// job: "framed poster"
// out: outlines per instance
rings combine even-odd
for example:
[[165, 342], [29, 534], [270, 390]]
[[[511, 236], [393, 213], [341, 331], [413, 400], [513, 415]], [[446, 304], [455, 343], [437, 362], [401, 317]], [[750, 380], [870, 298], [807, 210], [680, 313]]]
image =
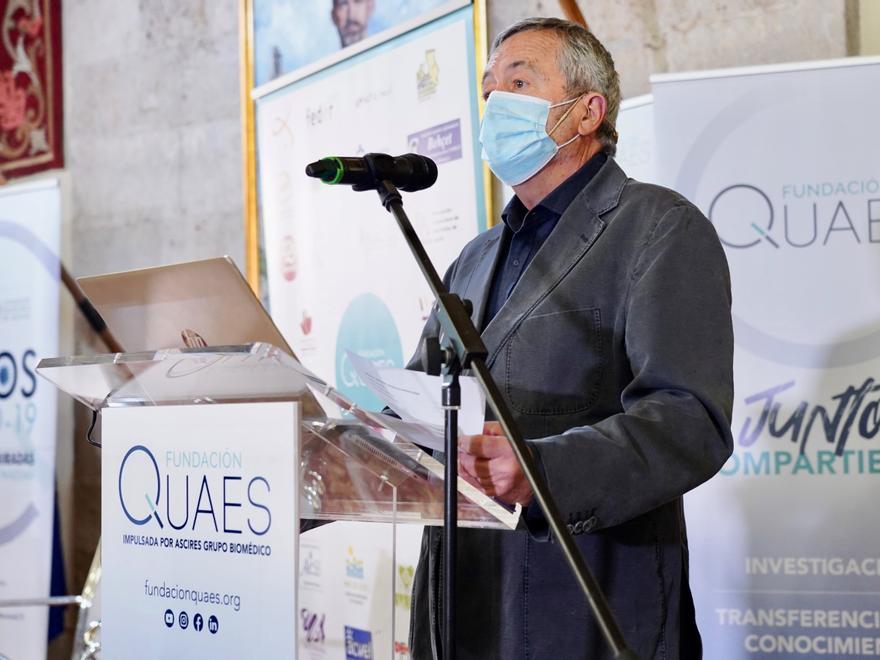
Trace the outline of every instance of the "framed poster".
[[[487, 53], [484, 0], [440, 4], [459, 8], [430, 20], [396, 26], [393, 39], [382, 39], [369, 48], [348, 48], [337, 62], [307, 76], [283, 76], [256, 89], [249, 51], [252, 1], [242, 2], [242, 102], [246, 163], [248, 280], [264, 299], [295, 352], [307, 365], [368, 406], [371, 402], [343, 359], [345, 346], [380, 363], [403, 364], [416, 341], [433, 300], [390, 215], [380, 205], [376, 192], [356, 193], [345, 187], [329, 187], [304, 176], [305, 165], [325, 155], [361, 155], [369, 150], [397, 155], [414, 150], [438, 162], [438, 183], [426, 191], [404, 195], [404, 203], [432, 259], [441, 272], [490, 217], [489, 173], [480, 160], [476, 142], [481, 102], [478, 85]], [[301, 571], [300, 651], [306, 656], [406, 658], [410, 594], [421, 526], [404, 526], [398, 533], [395, 549], [389, 526], [339, 521], [310, 532]], [[394, 589], [377, 576], [392, 574], [392, 553], [400, 561]], [[391, 601], [397, 602], [396, 616], [388, 618]], [[352, 644], [363, 654], [345, 655]]]
[[415, 194], [404, 194], [404, 201], [415, 227], [440, 273], [444, 271], [466, 243], [485, 227], [485, 199], [477, 139], [478, 116], [472, 7], [466, 7], [334, 66], [256, 99], [256, 138], [261, 229], [265, 243], [266, 291], [272, 315], [299, 359], [363, 406], [377, 405], [346, 362], [346, 348], [385, 366], [403, 366], [415, 346], [433, 299], [392, 217], [382, 208], [375, 192], [358, 193], [347, 187], [328, 186], [303, 174], [306, 164], [325, 156], [416, 152], [436, 160], [440, 172], [435, 186]]

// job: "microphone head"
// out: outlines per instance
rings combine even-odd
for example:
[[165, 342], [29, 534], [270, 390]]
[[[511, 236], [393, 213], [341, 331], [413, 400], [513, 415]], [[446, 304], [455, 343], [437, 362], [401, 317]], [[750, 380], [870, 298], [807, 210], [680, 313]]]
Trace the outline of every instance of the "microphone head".
[[324, 183], [333, 184], [338, 183], [343, 172], [342, 164], [338, 158], [334, 157], [327, 157], [309, 164], [305, 167], [305, 172], [307, 176], [321, 179]]
[[409, 153], [401, 156], [396, 160], [405, 162], [408, 170], [406, 180], [399, 185], [400, 190], [408, 192], [413, 192], [431, 187], [436, 182], [438, 174], [438, 169], [436, 163], [428, 157], [413, 153]]
[[352, 185], [358, 191], [376, 189], [380, 182], [384, 180], [392, 181], [401, 191], [414, 192], [428, 188], [436, 182], [438, 170], [434, 161], [427, 157], [412, 153], [396, 157], [380, 153], [369, 153], [361, 157], [325, 157], [306, 166], [305, 171], [307, 176], [317, 178], [329, 185], [340, 184]]

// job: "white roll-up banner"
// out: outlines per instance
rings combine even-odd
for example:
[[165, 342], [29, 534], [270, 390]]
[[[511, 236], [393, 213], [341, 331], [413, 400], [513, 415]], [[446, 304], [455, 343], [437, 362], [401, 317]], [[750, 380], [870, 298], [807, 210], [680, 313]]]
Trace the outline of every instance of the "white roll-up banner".
[[[54, 386], [36, 376], [35, 367], [41, 358], [57, 356], [59, 327], [59, 281], [60, 197], [57, 179], [0, 188], [0, 601], [49, 597], [53, 522], [57, 395]], [[46, 657], [48, 611], [45, 607], [0, 607], [0, 656], [18, 660]]]
[[732, 279], [735, 350], [734, 454], [718, 476], [686, 497], [692, 585], [707, 658], [796, 657], [851, 657], [880, 654], [880, 518], [876, 512], [880, 485], [880, 133], [880, 58], [850, 58], [842, 60], [654, 78], [657, 177], [695, 202], [712, 221], [725, 248]]

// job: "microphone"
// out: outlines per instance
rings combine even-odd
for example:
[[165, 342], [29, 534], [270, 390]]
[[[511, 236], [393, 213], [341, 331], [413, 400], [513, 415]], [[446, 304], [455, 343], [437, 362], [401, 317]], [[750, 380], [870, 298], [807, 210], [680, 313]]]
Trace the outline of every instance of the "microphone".
[[369, 153], [361, 157], [345, 157], [331, 156], [309, 164], [305, 170], [306, 175], [317, 178], [330, 185], [344, 184], [353, 185], [354, 189], [359, 191], [375, 189], [384, 181], [390, 181], [402, 191], [413, 192], [428, 188], [436, 182], [438, 172], [436, 163], [428, 157], [410, 153], [395, 157], [379, 153]]

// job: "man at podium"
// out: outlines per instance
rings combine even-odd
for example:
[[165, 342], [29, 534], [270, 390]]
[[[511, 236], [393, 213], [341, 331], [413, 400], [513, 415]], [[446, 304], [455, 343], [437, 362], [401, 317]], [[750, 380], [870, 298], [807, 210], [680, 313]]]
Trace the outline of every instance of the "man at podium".
[[[691, 203], [673, 191], [629, 179], [614, 160], [620, 82], [609, 53], [591, 33], [576, 24], [555, 19], [527, 19], [508, 28], [495, 40], [482, 84], [486, 105], [480, 138], [489, 167], [517, 193], [502, 213], [503, 222], [469, 242], [444, 277], [449, 290], [474, 303], [474, 320], [490, 353], [487, 363], [513, 411], [577, 545], [595, 573], [630, 648], [642, 658], [699, 658], [701, 648], [688, 581], [688, 554], [681, 496], [716, 473], [731, 453], [732, 337], [729, 277], [725, 257], [712, 225]], [[458, 538], [457, 657], [464, 658], [594, 659], [608, 656], [608, 648], [558, 546], [550, 540], [544, 518], [497, 423], [487, 422], [483, 433], [460, 441], [460, 472], [469, 482], [498, 499], [525, 506], [523, 529], [513, 532], [461, 529]], [[411, 648], [415, 659], [441, 657], [441, 529], [426, 528], [415, 584]], [[439, 327], [434, 317], [428, 320], [424, 336], [437, 336]]]

